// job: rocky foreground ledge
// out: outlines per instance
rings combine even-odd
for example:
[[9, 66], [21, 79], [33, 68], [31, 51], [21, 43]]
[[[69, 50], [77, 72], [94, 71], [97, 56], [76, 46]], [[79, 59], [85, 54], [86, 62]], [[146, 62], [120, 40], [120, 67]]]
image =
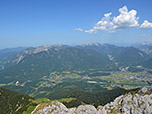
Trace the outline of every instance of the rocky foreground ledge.
[[71, 108], [68, 109], [65, 105], [57, 101], [53, 101], [49, 104], [40, 104], [36, 107], [32, 113], [33, 114], [152, 114], [152, 89], [150, 88], [146, 88], [144, 87], [136, 93], [130, 93], [123, 95], [120, 96], [116, 98], [113, 102], [109, 103], [104, 106], [98, 106], [98, 108], [96, 108], [92, 105], [81, 105], [77, 107]]

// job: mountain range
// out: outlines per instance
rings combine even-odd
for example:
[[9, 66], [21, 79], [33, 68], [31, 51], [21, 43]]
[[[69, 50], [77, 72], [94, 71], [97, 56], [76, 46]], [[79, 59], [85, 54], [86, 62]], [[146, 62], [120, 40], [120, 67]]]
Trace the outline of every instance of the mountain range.
[[21, 52], [23, 50], [27, 48], [24, 47], [19, 47], [15, 48], [8, 48], [0, 50], [0, 67], [5, 66], [6, 67], [10, 65], [8, 64], [11, 64], [14, 59], [15, 59], [17, 54]]
[[[1, 71], [0, 72], [0, 82], [10, 82], [14, 80], [14, 79], [18, 79], [20, 81], [34, 79], [38, 79], [43, 76], [47, 75], [51, 72], [56, 71], [60, 71], [81, 70], [95, 69], [106, 70], [119, 70], [119, 67], [126, 66], [135, 66], [139, 65], [143, 66], [147, 68], [152, 68], [149, 66], [152, 66], [150, 61], [151, 61], [151, 55], [142, 51], [142, 49], [140, 50], [134, 47], [120, 47], [113, 45], [108, 44], [90, 43], [92, 44], [87, 44], [75, 46], [61, 45], [41, 46], [36, 48], [30, 47], [25, 49], [23, 48], [19, 48], [7, 50], [1, 50], [0, 53], [1, 63], [0, 65], [5, 67], [5, 69]], [[9, 58], [4, 57], [6, 56], [7, 54]]]
[[[36, 106], [41, 103], [51, 103], [50, 99], [54, 100], [57, 99], [64, 104], [59, 104], [68, 108], [80, 106], [84, 104], [93, 104], [96, 108], [100, 105], [104, 105], [109, 102], [110, 102], [120, 95], [121, 95], [131, 91], [124, 89], [116, 87], [128, 87], [151, 86], [151, 80], [150, 78], [151, 74], [152, 62], [151, 49], [149, 46], [134, 47], [122, 47], [108, 44], [90, 43], [91, 44], [86, 44], [74, 46], [64, 45], [55, 45], [35, 47], [23, 48], [17, 48], [0, 50], [0, 87], [5, 87], [0, 89], [0, 97], [2, 98], [0, 101], [0, 105], [3, 106], [0, 110], [6, 113], [15, 113], [17, 114], [24, 111], [28, 112], [29, 109], [31, 113]], [[111, 104], [109, 104], [100, 110], [102, 111], [106, 108], [111, 106]], [[8, 89], [14, 90], [19, 92], [8, 91]], [[149, 49], [148, 52], [144, 50], [145, 47]], [[37, 98], [48, 97], [41, 99], [35, 99], [33, 97]], [[117, 109], [114, 102], [113, 107]], [[122, 106], [122, 109], [124, 110], [127, 108]], [[17, 93], [20, 92], [25, 94]], [[10, 110], [5, 110], [8, 108]], [[127, 101], [126, 102], [121, 104], [125, 104]], [[123, 98], [125, 99], [125, 95]]]

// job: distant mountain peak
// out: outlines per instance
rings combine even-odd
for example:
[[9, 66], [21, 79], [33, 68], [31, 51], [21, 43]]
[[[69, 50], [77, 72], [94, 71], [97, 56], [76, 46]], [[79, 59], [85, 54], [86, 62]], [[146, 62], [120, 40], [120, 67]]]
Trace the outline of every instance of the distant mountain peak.
[[83, 44], [79, 45], [84, 47], [87, 46], [100, 46], [102, 44], [98, 43], [94, 42], [96, 43], [91, 43]]
[[24, 50], [20, 53], [17, 55], [17, 57], [13, 62], [18, 64], [20, 61], [24, 59], [27, 55], [36, 54], [43, 52], [48, 52], [52, 50], [58, 50], [59, 48], [66, 47], [66, 45], [58, 44], [54, 44], [56, 45], [45, 45], [34, 48], [35, 47], [30, 47]]
[[86, 47], [90, 46], [103, 47], [117, 47], [115, 45], [104, 43], [99, 43], [95, 42], [93, 43], [81, 44], [80, 46]]
[[148, 41], [146, 41], [141, 43], [141, 45], [152, 45], [152, 40]]

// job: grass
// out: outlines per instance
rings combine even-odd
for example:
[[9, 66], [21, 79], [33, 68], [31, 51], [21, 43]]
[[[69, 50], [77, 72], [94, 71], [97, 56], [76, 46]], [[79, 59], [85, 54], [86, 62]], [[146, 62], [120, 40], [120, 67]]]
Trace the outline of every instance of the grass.
[[62, 71], [62, 73], [69, 74], [71, 72], [67, 71]]
[[0, 84], [0, 87], [7, 85], [5, 84]]
[[75, 88], [77, 87], [74, 85], [70, 85], [68, 86], [63, 87], [66, 89]]
[[125, 81], [124, 80], [120, 82], [123, 84], [130, 85], [147, 85], [147, 83], [135, 82], [133, 82]]
[[68, 103], [72, 101], [72, 100], [76, 100], [76, 98], [64, 98], [57, 100], [60, 102], [67, 102]]
[[74, 77], [81, 76], [75, 73], [71, 73], [69, 74], [65, 74], [65, 76]]
[[40, 85], [44, 83], [46, 81], [40, 81], [40, 83], [39, 81], [37, 85]]
[[43, 103], [51, 103], [51, 100], [47, 98], [37, 98], [39, 99], [32, 100], [31, 99], [32, 103], [38, 104]]
[[37, 107], [35, 106], [29, 106], [26, 111], [23, 112], [23, 114], [31, 114], [31, 112]]
[[11, 82], [6, 85], [13, 85], [14, 83], [15, 82]]
[[[48, 104], [52, 102], [52, 101], [47, 98], [40, 98], [36, 99], [32, 100], [34, 99], [30, 99], [31, 104], [29, 106], [26, 111], [23, 112], [23, 114], [31, 114], [31, 112], [35, 109], [38, 104], [42, 104], [39, 108], [42, 108], [42, 105], [44, 106], [44, 104]], [[35, 105], [34, 106], [34, 104], [35, 104]]]

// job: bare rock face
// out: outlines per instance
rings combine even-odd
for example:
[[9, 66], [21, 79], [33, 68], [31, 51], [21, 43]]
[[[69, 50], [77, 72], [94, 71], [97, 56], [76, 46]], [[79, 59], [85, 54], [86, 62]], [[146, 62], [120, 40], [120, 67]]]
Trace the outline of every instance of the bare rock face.
[[127, 94], [129, 95], [125, 95], [121, 96], [114, 100], [115, 101], [108, 104], [106, 104], [103, 108], [101, 112], [103, 112], [100, 114], [151, 114], [152, 112], [152, 94], [148, 95], [143, 95], [137, 94], [131, 95], [133, 94]]
[[90, 105], [80, 105], [80, 107], [79, 105], [77, 109], [76, 109], [74, 114], [96, 114], [97, 112], [97, 110], [94, 106]]
[[118, 97], [112, 102], [107, 104], [100, 110], [99, 109], [100, 113], [101, 114], [152, 114], [152, 93], [150, 89], [143, 87], [145, 88], [143, 88], [137, 93], [132, 93], [131, 95], [131, 93], [124, 95], [122, 95]]
[[96, 109], [94, 106], [90, 105], [81, 105], [76, 108], [75, 107], [73, 108], [68, 109], [66, 106], [61, 103], [57, 101], [52, 101], [52, 103], [50, 104], [42, 104], [38, 105], [32, 113], [33, 114], [152, 114], [152, 93], [150, 89], [146, 88], [142, 88], [138, 93], [129, 93], [125, 95], [122, 95], [116, 98], [113, 102], [109, 103], [104, 106], [100, 106]]
[[20, 61], [22, 61], [26, 56], [39, 53], [44, 52], [51, 52], [53, 50], [58, 50], [58, 49], [63, 47], [66, 45], [61, 45], [57, 44], [55, 45], [49, 45], [51, 46], [46, 45], [35, 48], [31, 47], [22, 51], [22, 52], [18, 54], [16, 58], [16, 59], [12, 62], [17, 64], [20, 63]]
[[36, 107], [32, 113], [33, 114], [96, 114], [97, 112], [97, 110], [94, 106], [90, 105], [81, 105], [77, 108], [72, 108], [68, 109], [66, 106], [61, 103], [57, 101], [52, 101], [51, 104], [40, 104]]
[[51, 104], [41, 104], [38, 106], [36, 108], [32, 113], [33, 114], [67, 114], [69, 110], [68, 109], [66, 106], [61, 103], [57, 101], [52, 101]]

